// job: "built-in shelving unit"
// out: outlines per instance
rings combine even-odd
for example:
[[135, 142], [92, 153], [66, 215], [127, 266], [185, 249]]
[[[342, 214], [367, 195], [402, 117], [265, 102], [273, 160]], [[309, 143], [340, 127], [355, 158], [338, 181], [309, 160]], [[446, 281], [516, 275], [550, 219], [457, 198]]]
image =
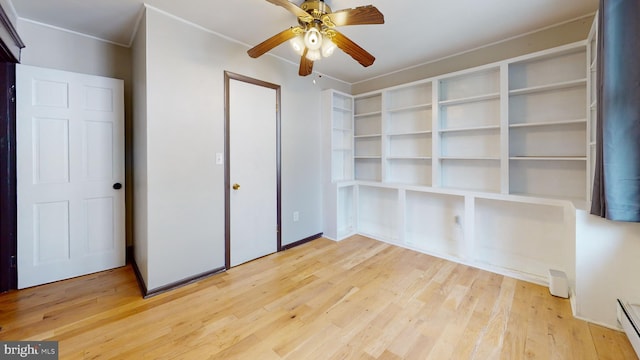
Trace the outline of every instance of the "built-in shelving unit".
[[[596, 43], [589, 40], [454, 73], [354, 96], [327, 90], [325, 106], [332, 110], [325, 122], [331, 126], [331, 181], [325, 195], [325, 235], [338, 240], [355, 233], [522, 278], [545, 283], [547, 268], [562, 269], [572, 278], [573, 266], [572, 250], [575, 246], [575, 207], [584, 208], [590, 196], [595, 151], [596, 77]], [[547, 253], [549, 248], [558, 249], [552, 254]]]
[[382, 95], [378, 93], [367, 97], [354, 98], [355, 109], [353, 121], [355, 130], [354, 137], [355, 151], [354, 156], [355, 180], [378, 181], [382, 181]]
[[509, 193], [543, 197], [566, 198], [581, 202], [586, 202], [587, 160], [587, 117], [585, 104], [587, 97], [586, 63], [587, 59], [586, 48], [581, 46], [528, 58], [509, 64]]
[[328, 110], [323, 112], [323, 147], [329, 150], [324, 154], [323, 161], [325, 171], [323, 181], [324, 199], [324, 231], [326, 236], [335, 239], [340, 239], [356, 233], [356, 201], [357, 187], [353, 185], [354, 173], [354, 103], [353, 96], [333, 90], [324, 91], [322, 98], [322, 107]]
[[432, 186], [433, 131], [432, 124], [432, 100], [433, 96], [431, 82], [420, 82], [405, 86], [395, 87], [383, 92], [384, 100], [384, 118], [385, 122], [384, 131], [384, 181], [391, 183]]
[[353, 98], [347, 95], [334, 94], [331, 107], [332, 111], [331, 133], [332, 181], [343, 181], [353, 179]]
[[466, 72], [449, 77], [444, 77], [438, 81], [439, 96], [437, 113], [439, 118], [437, 129], [439, 137], [439, 178], [440, 187], [490, 192], [501, 192], [500, 161], [501, 157], [500, 136], [500, 67], [487, 67], [476, 71]]
[[332, 181], [350, 180], [453, 189], [548, 198], [570, 199], [580, 206], [588, 201], [590, 192], [587, 185], [592, 174], [595, 145], [595, 110], [597, 106], [594, 87], [596, 72], [595, 40], [569, 45], [493, 64], [356, 96], [340, 95], [333, 102]]

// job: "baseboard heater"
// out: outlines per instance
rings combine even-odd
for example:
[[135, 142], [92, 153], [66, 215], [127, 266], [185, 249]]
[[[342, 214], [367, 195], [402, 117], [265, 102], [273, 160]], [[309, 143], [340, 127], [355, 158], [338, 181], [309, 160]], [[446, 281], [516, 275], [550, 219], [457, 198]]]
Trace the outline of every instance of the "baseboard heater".
[[640, 305], [629, 304], [618, 299], [617, 312], [617, 319], [624, 330], [638, 357], [640, 357]]

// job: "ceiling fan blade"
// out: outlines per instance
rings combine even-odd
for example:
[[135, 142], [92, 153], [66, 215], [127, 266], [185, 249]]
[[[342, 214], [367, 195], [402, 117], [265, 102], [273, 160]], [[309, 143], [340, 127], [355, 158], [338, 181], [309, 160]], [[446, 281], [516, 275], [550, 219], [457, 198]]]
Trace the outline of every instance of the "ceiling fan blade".
[[267, 0], [268, 2], [273, 4], [284, 8], [302, 20], [303, 22], [308, 23], [314, 20], [312, 16], [298, 6], [292, 3], [287, 0]]
[[362, 66], [367, 67], [373, 64], [376, 58], [344, 35], [339, 32], [334, 30], [330, 30], [332, 36], [332, 40], [335, 44], [335, 45], [361, 64]]
[[306, 47], [301, 57], [299, 69], [299, 75], [302, 76], [307, 76], [311, 74], [313, 69], [314, 62], [310, 60], [306, 57], [308, 50]]
[[248, 55], [253, 58], [256, 58], [260, 56], [286, 41], [292, 39], [300, 33], [300, 28], [296, 27], [292, 27], [281, 32], [275, 35], [252, 48], [247, 51]]
[[376, 7], [372, 5], [363, 6], [352, 9], [346, 9], [337, 11], [323, 16], [322, 20], [325, 25], [329, 27], [352, 25], [375, 24], [384, 24], [384, 16]]

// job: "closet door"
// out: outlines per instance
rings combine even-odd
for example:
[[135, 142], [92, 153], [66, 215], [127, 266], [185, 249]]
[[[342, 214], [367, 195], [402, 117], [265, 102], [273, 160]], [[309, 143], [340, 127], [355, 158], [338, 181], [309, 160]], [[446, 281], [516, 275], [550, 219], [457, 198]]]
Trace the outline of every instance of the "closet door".
[[231, 78], [228, 82], [228, 140], [229, 208], [228, 248], [230, 255], [227, 267], [232, 267], [278, 251], [279, 247], [278, 238], [279, 223], [278, 218], [278, 129], [279, 131], [277, 109], [278, 89], [260, 83]]

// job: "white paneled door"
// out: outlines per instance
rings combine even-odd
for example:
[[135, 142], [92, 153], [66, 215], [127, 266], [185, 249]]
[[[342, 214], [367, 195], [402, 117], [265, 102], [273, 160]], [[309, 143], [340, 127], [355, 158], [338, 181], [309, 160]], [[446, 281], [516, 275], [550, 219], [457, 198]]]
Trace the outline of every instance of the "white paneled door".
[[230, 198], [230, 266], [235, 266], [277, 251], [277, 128], [276, 89], [236, 80], [229, 79], [229, 179], [231, 183]]
[[125, 261], [124, 133], [123, 81], [107, 78], [28, 66], [18, 65], [16, 70], [17, 92], [17, 127], [18, 289], [123, 266]]

